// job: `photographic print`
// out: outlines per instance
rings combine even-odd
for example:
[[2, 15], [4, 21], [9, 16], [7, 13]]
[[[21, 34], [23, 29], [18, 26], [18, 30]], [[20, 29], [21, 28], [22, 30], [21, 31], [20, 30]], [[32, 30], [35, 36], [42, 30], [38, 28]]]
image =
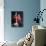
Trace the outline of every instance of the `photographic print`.
[[23, 27], [23, 11], [12, 11], [11, 14], [11, 23], [12, 27]]

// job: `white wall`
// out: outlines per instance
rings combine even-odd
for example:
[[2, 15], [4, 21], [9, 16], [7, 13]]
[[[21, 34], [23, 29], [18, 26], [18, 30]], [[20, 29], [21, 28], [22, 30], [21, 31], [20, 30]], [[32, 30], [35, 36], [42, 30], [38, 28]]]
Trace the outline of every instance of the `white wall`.
[[4, 41], [4, 7], [3, 9], [4, 4], [4, 2], [3, 4], [4, 0], [0, 0], [0, 42]]

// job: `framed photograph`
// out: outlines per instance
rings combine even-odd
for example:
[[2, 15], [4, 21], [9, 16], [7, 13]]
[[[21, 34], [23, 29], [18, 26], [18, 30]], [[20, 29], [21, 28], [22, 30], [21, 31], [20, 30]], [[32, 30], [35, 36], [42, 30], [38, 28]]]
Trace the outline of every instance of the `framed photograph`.
[[11, 14], [11, 23], [12, 27], [23, 27], [23, 11], [12, 11]]

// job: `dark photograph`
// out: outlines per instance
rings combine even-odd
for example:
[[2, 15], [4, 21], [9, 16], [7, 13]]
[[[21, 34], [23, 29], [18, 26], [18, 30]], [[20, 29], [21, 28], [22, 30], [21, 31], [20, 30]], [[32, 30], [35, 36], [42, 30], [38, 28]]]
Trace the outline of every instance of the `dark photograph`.
[[12, 11], [11, 14], [11, 23], [12, 27], [23, 27], [23, 11]]

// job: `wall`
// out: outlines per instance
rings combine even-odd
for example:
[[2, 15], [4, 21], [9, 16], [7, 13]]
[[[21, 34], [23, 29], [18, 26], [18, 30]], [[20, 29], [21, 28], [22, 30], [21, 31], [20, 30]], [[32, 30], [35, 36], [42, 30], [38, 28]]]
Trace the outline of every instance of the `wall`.
[[3, 9], [4, 4], [3, 1], [5, 0], [0, 0], [0, 42], [4, 41], [4, 7]]
[[[44, 9], [46, 9], [46, 0], [41, 0], [40, 3], [40, 7], [41, 11]], [[46, 11], [44, 11], [43, 14], [43, 16], [42, 16], [44, 20], [43, 19], [43, 23], [41, 20], [40, 24], [41, 22], [41, 25], [46, 26], [46, 19], [45, 21], [46, 17]]]
[[[32, 23], [35, 16], [36, 18], [36, 16], [35, 12], [39, 11], [40, 7], [40, 0], [5, 0], [4, 3], [5, 1], [4, 6], [5, 4], [4, 11], [4, 32], [5, 40], [10, 41], [17, 41], [21, 38], [25, 36], [31, 29], [32, 27]], [[23, 21], [24, 25], [24, 26], [20, 28], [18, 27], [19, 28], [13, 27], [15, 28], [11, 27], [11, 11], [19, 11], [19, 10], [24, 12], [24, 23]]]

